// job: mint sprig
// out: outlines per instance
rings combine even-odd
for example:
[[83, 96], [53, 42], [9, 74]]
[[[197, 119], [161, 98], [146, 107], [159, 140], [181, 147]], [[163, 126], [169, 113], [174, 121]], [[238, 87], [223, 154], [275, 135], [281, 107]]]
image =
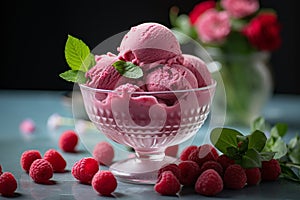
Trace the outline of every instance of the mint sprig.
[[211, 131], [210, 139], [213, 145], [219, 150], [230, 158], [236, 161], [234, 162], [241, 165], [244, 168], [248, 168], [261, 167], [263, 161], [272, 159], [275, 153], [269, 152], [264, 152], [262, 151], [266, 143], [267, 139], [264, 133], [258, 130], [253, 131], [251, 134], [245, 136], [237, 130], [229, 128], [216, 128]]
[[126, 62], [121, 60], [119, 60], [112, 64], [119, 73], [124, 76], [128, 78], [137, 79], [142, 77], [143, 76], [143, 72], [141, 68], [138, 66], [137, 66], [130, 62]]
[[60, 74], [59, 76], [65, 80], [72, 82], [83, 83], [87, 82], [86, 81], [85, 74], [89, 69], [95, 65], [95, 60], [94, 56], [90, 51], [89, 47], [81, 40], [74, 37], [68, 34], [68, 38], [65, 45], [65, 58], [68, 65], [68, 66], [72, 69], [67, 71]]

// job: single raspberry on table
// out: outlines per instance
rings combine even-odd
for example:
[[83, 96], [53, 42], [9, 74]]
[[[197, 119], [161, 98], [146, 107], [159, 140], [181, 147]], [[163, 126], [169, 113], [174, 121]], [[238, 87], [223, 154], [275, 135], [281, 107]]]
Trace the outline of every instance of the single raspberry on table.
[[107, 142], [100, 142], [96, 144], [93, 150], [93, 157], [97, 160], [99, 164], [108, 166], [112, 163], [114, 156], [114, 150], [111, 144]]
[[223, 189], [223, 181], [220, 175], [216, 171], [212, 169], [208, 169], [201, 174], [197, 180], [195, 186], [195, 191], [200, 194], [207, 196], [214, 196], [221, 192]]
[[154, 186], [154, 190], [160, 194], [163, 195], [176, 195], [180, 190], [180, 183], [179, 181], [174, 174], [170, 171], [165, 171], [163, 172], [162, 172], [160, 177], [159, 178], [157, 182]]
[[235, 164], [235, 161], [227, 156], [228, 155], [223, 154], [219, 156], [218, 155], [217, 162], [221, 164], [224, 170], [226, 170], [226, 168], [230, 165]]
[[210, 160], [212, 161], [207, 161], [204, 163], [203, 164], [200, 169], [200, 174], [207, 170], [208, 169], [214, 169], [222, 178], [223, 176], [223, 167], [218, 162], [214, 161]]
[[211, 145], [209, 144], [206, 144], [199, 146], [197, 149], [191, 152], [188, 158], [188, 160], [191, 160], [197, 162], [200, 167], [201, 167], [204, 162], [212, 160], [214, 161], [218, 158], [218, 154], [217, 150]]
[[196, 162], [187, 160], [179, 163], [178, 166], [180, 170], [181, 177], [180, 178], [180, 183], [185, 186], [193, 186], [197, 180], [200, 174], [200, 168], [198, 164]]
[[273, 181], [277, 180], [279, 176], [281, 173], [281, 168], [279, 163], [278, 160], [274, 159], [269, 160], [271, 161], [263, 161], [262, 164], [261, 173], [261, 177], [263, 181]]
[[96, 192], [97, 192], [102, 195], [107, 196], [111, 195], [112, 191], [113, 193], [117, 187], [117, 181], [114, 175], [110, 171], [106, 170], [99, 170], [93, 177], [92, 182], [92, 186]]
[[88, 157], [81, 159], [74, 164], [72, 168], [72, 175], [78, 180], [82, 183], [87, 184], [91, 184], [92, 179], [95, 174], [99, 171], [99, 166], [98, 162], [94, 158]]
[[191, 153], [192, 152], [198, 148], [197, 146], [193, 145], [187, 147], [181, 152], [180, 156], [180, 160], [183, 161], [189, 160], [188, 159], [188, 158]]
[[225, 187], [231, 189], [242, 189], [245, 185], [247, 181], [247, 177], [245, 172], [243, 168], [239, 165], [238, 164], [235, 164], [228, 166], [227, 169], [226, 168], [223, 179]]
[[159, 179], [159, 178], [164, 171], [170, 171], [175, 175], [178, 180], [180, 180], [181, 177], [180, 170], [177, 164], [173, 163], [169, 164], [168, 164], [164, 166], [158, 170], [158, 174], [157, 178]]
[[47, 184], [52, 177], [53, 175], [53, 169], [51, 163], [44, 159], [36, 159], [31, 165], [30, 167], [29, 174], [32, 179], [37, 183]]
[[59, 139], [59, 146], [63, 151], [68, 152], [75, 152], [75, 148], [78, 142], [78, 135], [74, 132], [76, 131], [71, 130], [67, 130], [62, 133]]
[[0, 175], [0, 193], [2, 196], [6, 196], [9, 197], [13, 196], [15, 191], [17, 188], [17, 182], [13, 174], [9, 172], [5, 172]]
[[250, 185], [256, 185], [260, 183], [261, 179], [261, 173], [259, 168], [255, 167], [256, 168], [249, 168], [245, 169], [245, 171], [247, 178], [247, 184]]
[[67, 164], [65, 160], [59, 152], [54, 149], [50, 149], [46, 151], [43, 158], [48, 161], [52, 165], [54, 173], [55, 172], [64, 172]]
[[37, 150], [26, 150], [28, 151], [24, 151], [21, 156], [20, 163], [21, 166], [23, 170], [26, 170], [24, 171], [29, 172], [30, 167], [33, 162], [37, 159], [41, 159], [42, 157], [39, 151]]

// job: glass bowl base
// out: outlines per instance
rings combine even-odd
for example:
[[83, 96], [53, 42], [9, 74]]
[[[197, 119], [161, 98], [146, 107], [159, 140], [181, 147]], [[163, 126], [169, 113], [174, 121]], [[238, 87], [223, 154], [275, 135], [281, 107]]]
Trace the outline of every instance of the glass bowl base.
[[109, 169], [117, 178], [119, 180], [125, 182], [133, 183], [138, 184], [154, 184], [156, 183], [158, 178], [157, 175], [159, 169], [163, 166], [172, 163], [177, 162], [178, 158], [168, 156], [164, 156], [164, 158], [155, 160], [151, 159], [143, 158], [130, 158], [125, 160], [119, 161], [111, 165]]

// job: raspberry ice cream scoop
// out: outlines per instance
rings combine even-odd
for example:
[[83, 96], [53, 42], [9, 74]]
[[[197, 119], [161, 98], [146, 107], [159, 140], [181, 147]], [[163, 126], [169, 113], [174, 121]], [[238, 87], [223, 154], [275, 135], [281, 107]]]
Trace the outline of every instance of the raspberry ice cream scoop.
[[160, 24], [156, 23], [144, 23], [137, 26], [132, 27], [128, 33], [126, 34], [121, 42], [119, 49], [119, 58], [126, 61], [130, 61], [134, 63], [139, 65], [151, 63], [156, 62], [162, 63], [166, 63], [170, 59], [181, 55], [181, 51], [179, 43], [174, 35], [171, 30], [164, 26]]

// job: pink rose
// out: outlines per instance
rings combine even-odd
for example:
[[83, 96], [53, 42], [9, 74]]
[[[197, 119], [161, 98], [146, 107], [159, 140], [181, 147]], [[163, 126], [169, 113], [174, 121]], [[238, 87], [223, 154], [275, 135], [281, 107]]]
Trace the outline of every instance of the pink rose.
[[232, 17], [236, 18], [240, 18], [248, 16], [252, 14], [258, 10], [259, 8], [259, 1], [257, 0], [221, 0], [221, 5]]
[[281, 42], [280, 32], [281, 26], [279, 22], [278, 21], [277, 16], [273, 13], [261, 13], [256, 17], [251, 20], [250, 23], [243, 28], [242, 32], [248, 39], [251, 44], [260, 50], [264, 50], [271, 51], [276, 49], [280, 47], [282, 40]]
[[195, 24], [195, 23], [200, 16], [206, 11], [209, 9], [217, 7], [216, 6], [216, 2], [212, 0], [207, 0], [209, 1], [204, 1], [197, 4], [189, 14], [189, 17], [191, 24]]
[[224, 11], [218, 12], [218, 11], [214, 9], [210, 9], [204, 13], [198, 19], [195, 23], [195, 27], [199, 35], [199, 38], [205, 43], [217, 43], [221, 42], [227, 37], [230, 32], [230, 19], [228, 13]]

